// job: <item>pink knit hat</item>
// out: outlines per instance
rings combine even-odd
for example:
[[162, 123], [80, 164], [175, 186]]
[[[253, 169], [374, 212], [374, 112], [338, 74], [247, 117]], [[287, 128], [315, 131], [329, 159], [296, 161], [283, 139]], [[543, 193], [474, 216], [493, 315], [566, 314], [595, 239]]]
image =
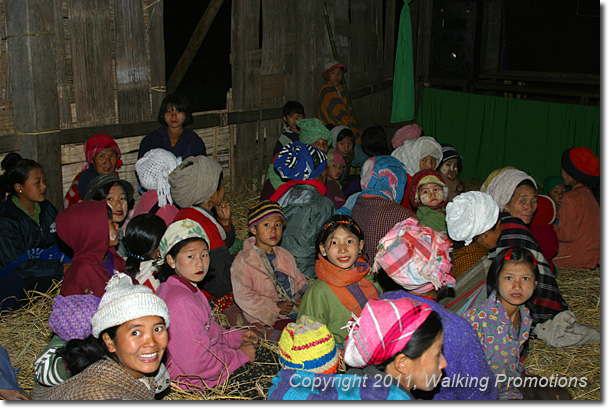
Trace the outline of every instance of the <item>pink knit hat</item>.
[[327, 165], [333, 164], [334, 165], [341, 165], [345, 166], [345, 160], [342, 155], [335, 150], [333, 148], [327, 155]]
[[422, 128], [417, 124], [411, 124], [402, 127], [396, 131], [392, 139], [392, 145], [394, 149], [395, 149], [402, 145], [404, 141], [414, 139], [420, 137], [422, 133]]
[[453, 287], [457, 281], [450, 275], [451, 266], [449, 253], [451, 248], [451, 243], [444, 233], [438, 232], [431, 228], [419, 224], [415, 218], [411, 217], [396, 224], [379, 242], [378, 251], [371, 271], [377, 272], [381, 267], [397, 283], [407, 290], [420, 294], [439, 289], [445, 286]]
[[365, 306], [360, 317], [352, 319], [348, 324], [350, 330], [346, 339], [344, 359], [346, 364], [353, 367], [363, 367], [382, 363], [404, 349], [410, 340], [413, 334], [428, 317], [431, 311], [430, 305], [409, 298], [403, 298], [392, 300], [369, 300]]

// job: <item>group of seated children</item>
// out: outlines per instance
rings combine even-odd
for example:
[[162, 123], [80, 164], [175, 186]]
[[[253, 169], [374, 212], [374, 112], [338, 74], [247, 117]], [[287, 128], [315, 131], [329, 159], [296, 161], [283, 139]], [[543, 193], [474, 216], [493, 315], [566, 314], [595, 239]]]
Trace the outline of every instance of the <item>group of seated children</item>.
[[[95, 135], [84, 145], [87, 163], [66, 194], [66, 208], [59, 213], [45, 198], [44, 172], [38, 163], [11, 154], [1, 163], [10, 197], [0, 206], [1, 295], [64, 277], [49, 323], [55, 335], [35, 364], [34, 399], [151, 398], [168, 387], [170, 378], [181, 390], [205, 390], [224, 383], [238, 368], [255, 361], [261, 339], [278, 342], [281, 370], [273, 380], [268, 399], [401, 399], [429, 398], [451, 400], [527, 399], [571, 398], [565, 389], [541, 388], [526, 389], [507, 384], [459, 387], [441, 383], [442, 377], [467, 376], [482, 380], [499, 375], [529, 377], [520, 361], [534, 326], [568, 309], [555, 280], [556, 266], [580, 269], [595, 268], [599, 261], [599, 159], [587, 148], [566, 149], [561, 159], [562, 178], [550, 177], [544, 183], [544, 196], [537, 196], [537, 182], [525, 173], [510, 166], [493, 171], [478, 192], [466, 192], [458, 176], [463, 161], [455, 147], [423, 135], [417, 123], [400, 128], [393, 137], [391, 153], [381, 126], [359, 130], [341, 84], [346, 65], [332, 60], [325, 69], [318, 118], [306, 118], [302, 104], [292, 101], [283, 108], [286, 127], [276, 146], [260, 201], [248, 211], [248, 239], [237, 241], [220, 163], [207, 158], [199, 136], [183, 127], [193, 121], [187, 101], [175, 95], [165, 99], [158, 114], [162, 127], [143, 139], [136, 168], [143, 199], [134, 205], [134, 187], [116, 174], [122, 162], [119, 146], [109, 136]], [[219, 325], [210, 302], [225, 314], [232, 328]], [[333, 388], [312, 390], [305, 383], [331, 383]], [[128, 355], [134, 343], [144, 346], [135, 358]], [[15, 308], [14, 297], [1, 308]], [[347, 367], [345, 374], [336, 373], [343, 362]]]

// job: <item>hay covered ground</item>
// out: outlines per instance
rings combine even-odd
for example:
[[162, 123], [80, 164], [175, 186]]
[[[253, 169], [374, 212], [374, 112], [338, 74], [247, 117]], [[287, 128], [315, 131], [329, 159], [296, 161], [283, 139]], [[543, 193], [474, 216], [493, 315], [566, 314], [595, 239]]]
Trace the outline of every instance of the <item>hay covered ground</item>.
[[[58, 293], [60, 283], [56, 288], [47, 294], [32, 293], [28, 304], [16, 311], [0, 314], [0, 343], [9, 353], [13, 366], [17, 369], [19, 385], [30, 394], [33, 378], [33, 363], [51, 338], [51, 331], [48, 325], [48, 318], [52, 308], [52, 300]], [[556, 349], [538, 340], [531, 340], [530, 345], [530, 353], [524, 364], [531, 373], [545, 377], [586, 377], [586, 386], [573, 386], [568, 388], [575, 400], [600, 400], [600, 344]], [[264, 399], [271, 384], [271, 379], [279, 369], [277, 358], [277, 348], [275, 344], [263, 341], [257, 353], [256, 362], [245, 366], [239, 370], [224, 384], [201, 394], [186, 393], [172, 385], [171, 390], [163, 396], [163, 400], [241, 400]], [[600, 331], [600, 269], [585, 271], [573, 271], [559, 269], [557, 281], [564, 296], [579, 322]], [[243, 239], [247, 237], [247, 210], [258, 201], [258, 190], [242, 187], [227, 191], [227, 196], [232, 205], [233, 222], [237, 231], [237, 237]], [[466, 181], [467, 189], [473, 189], [480, 181], [473, 183]], [[218, 317], [222, 324], [222, 316]]]

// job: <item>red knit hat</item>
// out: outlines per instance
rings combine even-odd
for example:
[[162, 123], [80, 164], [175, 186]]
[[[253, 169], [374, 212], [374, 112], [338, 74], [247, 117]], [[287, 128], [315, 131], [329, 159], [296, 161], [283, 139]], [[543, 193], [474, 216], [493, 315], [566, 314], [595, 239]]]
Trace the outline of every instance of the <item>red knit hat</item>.
[[600, 171], [600, 162], [598, 157], [589, 148], [582, 147], [578, 147], [563, 151], [561, 165], [568, 175], [569, 175], [577, 181], [587, 185], [596, 185], [599, 183]]
[[448, 190], [442, 174], [434, 170], [429, 169], [425, 170], [421, 170], [414, 175], [409, 184], [409, 191], [408, 193], [411, 204], [416, 208], [423, 206], [418, 195], [418, 189], [420, 185], [428, 183], [437, 183], [443, 187], [444, 195], [444, 200], [432, 209], [439, 209], [444, 208], [447, 204]]

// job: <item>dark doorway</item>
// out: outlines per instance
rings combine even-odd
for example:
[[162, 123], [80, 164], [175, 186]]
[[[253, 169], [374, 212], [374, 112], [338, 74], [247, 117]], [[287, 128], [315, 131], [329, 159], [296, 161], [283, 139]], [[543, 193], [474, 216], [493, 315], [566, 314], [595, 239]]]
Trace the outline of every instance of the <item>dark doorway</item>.
[[[193, 112], [199, 112], [226, 108], [226, 94], [231, 87], [230, 47], [231, 41], [231, 0], [225, 0], [218, 12], [199, 50], [176, 91], [186, 96], [191, 104]], [[199, 21], [207, 7], [209, 1], [172, 0], [164, 2], [164, 33], [165, 47], [166, 81], [168, 80], [186, 47]]]

